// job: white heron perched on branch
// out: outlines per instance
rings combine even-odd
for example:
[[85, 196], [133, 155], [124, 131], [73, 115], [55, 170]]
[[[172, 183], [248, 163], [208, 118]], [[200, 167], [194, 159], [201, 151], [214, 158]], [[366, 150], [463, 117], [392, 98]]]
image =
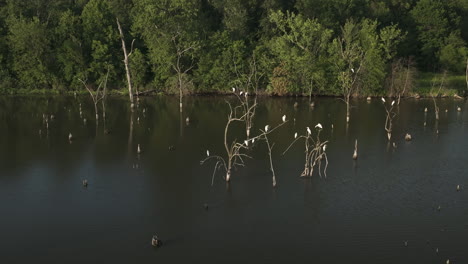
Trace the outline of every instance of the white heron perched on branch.
[[210, 155], [210, 154], [209, 150], [206, 150], [207, 157], [211, 156]]
[[241, 91], [240, 94], [241, 97], [243, 95], [243, 91]]
[[383, 97], [382, 97], [381, 99], [384, 104], [386, 101]]
[[282, 121], [285, 122], [286, 122], [286, 115], [283, 115], [282, 117]]
[[391, 106], [393, 106], [395, 102], [394, 99], [391, 104]]
[[236, 88], [232, 87], [232, 92], [235, 92], [236, 90]]
[[323, 129], [322, 125], [319, 123], [314, 127], [316, 128]]
[[265, 132], [268, 132], [269, 128], [269, 125], [266, 125], [265, 128]]
[[297, 131], [294, 135], [295, 140], [296, 139], [298, 134], [297, 135]]
[[312, 134], [310, 128], [308, 127], [306, 127], [308, 134], [308, 135]]
[[244, 143], [247, 147], [249, 145], [249, 141], [248, 140], [244, 140]]

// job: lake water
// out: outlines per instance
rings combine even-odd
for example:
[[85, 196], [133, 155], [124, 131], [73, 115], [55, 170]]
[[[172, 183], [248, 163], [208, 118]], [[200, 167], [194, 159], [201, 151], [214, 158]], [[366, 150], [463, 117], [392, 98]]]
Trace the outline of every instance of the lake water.
[[[336, 98], [316, 98], [313, 110], [306, 98], [260, 98], [254, 123], [254, 134], [268, 123], [272, 126], [280, 123], [284, 113], [290, 121], [269, 136], [274, 143], [273, 158], [278, 184], [273, 189], [266, 146], [261, 141], [249, 153], [253, 158], [246, 161], [246, 167], [233, 171], [230, 184], [225, 184], [221, 170], [216, 176], [212, 187], [211, 180], [214, 163], [200, 164], [208, 148], [212, 154], [224, 155], [223, 132], [229, 110], [226, 99], [234, 102], [234, 98], [218, 97], [190, 97], [185, 99], [184, 112], [179, 114], [177, 97], [143, 98], [132, 116], [127, 98], [110, 98], [106, 104], [106, 118], [96, 126], [93, 105], [88, 97], [50, 98], [2, 97], [0, 105], [0, 263], [331, 263], [446, 263], [468, 263], [468, 106], [465, 101], [448, 99], [437, 101], [441, 110], [439, 122], [435, 121], [432, 100], [403, 99], [394, 122], [393, 141], [397, 148], [388, 143], [384, 129], [385, 111], [380, 99], [352, 101], [350, 126], [345, 125], [345, 104]], [[305, 134], [305, 126], [313, 127], [319, 121], [324, 127], [321, 138], [329, 141], [327, 150], [329, 162], [327, 177], [300, 178], [304, 163], [304, 145], [299, 142], [283, 156], [282, 153], [292, 141], [294, 133]], [[152, 234], [156, 234], [165, 242], [161, 248], [155, 249], [150, 245]], [[245, 138], [242, 128], [235, 128], [232, 135], [241, 141]], [[355, 139], [358, 139], [358, 161], [352, 160]], [[46, 128], [42, 114], [55, 115]], [[407, 143], [403, 137], [408, 131], [414, 139]], [[82, 187], [82, 179], [88, 179], [88, 188]], [[75, 139], [69, 144], [68, 137], [70, 131]], [[138, 143], [143, 151], [137, 155]], [[455, 111], [458, 105], [462, 107], [462, 112]], [[190, 124], [184, 123], [188, 115]], [[79, 112], [81, 102], [82, 117]]]

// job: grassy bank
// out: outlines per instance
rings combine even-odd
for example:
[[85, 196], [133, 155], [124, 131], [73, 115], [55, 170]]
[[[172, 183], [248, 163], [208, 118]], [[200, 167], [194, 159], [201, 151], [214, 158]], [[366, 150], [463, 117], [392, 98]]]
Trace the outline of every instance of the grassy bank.
[[[412, 92], [413, 95], [417, 94], [422, 97], [438, 96], [449, 97], [457, 95], [462, 96], [468, 96], [468, 91], [466, 83], [465, 75], [458, 75], [448, 74], [444, 77], [442, 73], [435, 73], [419, 72], [414, 82], [414, 86]], [[18, 89], [10, 88], [0, 88], [0, 95], [20, 95], [27, 96], [31, 95], [36, 96], [54, 96], [65, 95], [72, 96], [76, 94], [79, 95], [88, 95], [88, 91], [84, 90], [79, 90], [75, 91], [71, 90], [45, 89], [30, 89], [22, 88]], [[125, 87], [120, 89], [111, 89], [108, 91], [108, 95], [115, 96], [128, 96], [128, 91]], [[201, 93], [195, 95], [226, 95], [231, 93], [209, 92], [207, 93]], [[270, 96], [265, 90], [261, 90], [259, 94], [263, 96]], [[442, 82], [444, 80], [442, 87], [439, 94], [437, 93]], [[361, 94], [362, 97], [367, 97], [367, 94]], [[157, 95], [162, 95], [162, 93], [158, 91]]]
[[427, 96], [437, 96], [437, 92], [443, 80], [443, 87], [442, 87], [439, 95], [444, 96], [452, 96], [457, 95], [462, 96], [466, 95], [467, 90], [466, 79], [466, 75], [459, 75], [447, 74], [444, 80], [444, 75], [441, 73], [428, 73], [422, 72], [418, 74], [413, 92], [418, 94], [424, 97]]

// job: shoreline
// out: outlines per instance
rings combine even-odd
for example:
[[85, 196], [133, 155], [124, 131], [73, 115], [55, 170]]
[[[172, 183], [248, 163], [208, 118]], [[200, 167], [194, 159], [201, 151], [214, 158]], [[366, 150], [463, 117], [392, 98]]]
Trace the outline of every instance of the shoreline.
[[[43, 89], [45, 90], [37, 90], [13, 92], [5, 92], [0, 90], [0, 96], [20, 96], [18, 97], [36, 96], [40, 97], [43, 96], [47, 97], [64, 96], [89, 96], [88, 91], [63, 91], [59, 92], [54, 90]], [[184, 97], [215, 97], [219, 96], [226, 97], [233, 96], [233, 93], [211, 92], [202, 92], [198, 93], [193, 93], [185, 94]], [[310, 95], [300, 94], [276, 95], [265, 92], [257, 93], [257, 97], [295, 98], [308, 98]], [[467, 91], [464, 95], [458, 95], [455, 91], [455, 89], [450, 89], [450, 93], [446, 93], [435, 96], [435, 98], [443, 98], [466, 99], [468, 95]], [[434, 98], [430, 93], [422, 93], [414, 92], [400, 97], [404, 99], [412, 98], [416, 99], [421, 99]], [[150, 93], [139, 95], [138, 96], [143, 98], [161, 96], [178, 97], [178, 94], [174, 94], [162, 92], [153, 92], [155, 93]], [[107, 96], [116, 97], [127, 97], [128, 93], [122, 87], [122, 90], [113, 90], [109, 92]], [[364, 99], [368, 97], [373, 98], [378, 98], [382, 97], [387, 98], [395, 98], [398, 96], [382, 95], [369, 95], [363, 94], [361, 95], [352, 96], [352, 98]], [[340, 95], [316, 94], [310, 97], [317, 98], [340, 98], [344, 96]], [[134, 98], [138, 95], [134, 94]], [[252, 93], [250, 97], [254, 96]]]

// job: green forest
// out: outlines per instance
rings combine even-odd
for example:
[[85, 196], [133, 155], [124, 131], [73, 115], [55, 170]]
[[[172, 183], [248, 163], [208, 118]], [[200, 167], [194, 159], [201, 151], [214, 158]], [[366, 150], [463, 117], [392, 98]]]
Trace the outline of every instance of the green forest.
[[[467, 89], [465, 77], [468, 55], [468, 0], [195, 0], [0, 0], [0, 92], [5, 93], [19, 93], [31, 91], [46, 91], [59, 94], [85, 90], [84, 84], [95, 89], [104, 82], [109, 90], [128, 94], [123, 42], [128, 54], [128, 69], [135, 92], [152, 91], [159, 93], [175, 94], [182, 90], [185, 94], [228, 93], [234, 87], [247, 92], [275, 95], [390, 95], [409, 93], [417, 84], [430, 86], [434, 77], [443, 78], [461, 86], [460, 93]], [[123, 31], [120, 35], [118, 23]]]

